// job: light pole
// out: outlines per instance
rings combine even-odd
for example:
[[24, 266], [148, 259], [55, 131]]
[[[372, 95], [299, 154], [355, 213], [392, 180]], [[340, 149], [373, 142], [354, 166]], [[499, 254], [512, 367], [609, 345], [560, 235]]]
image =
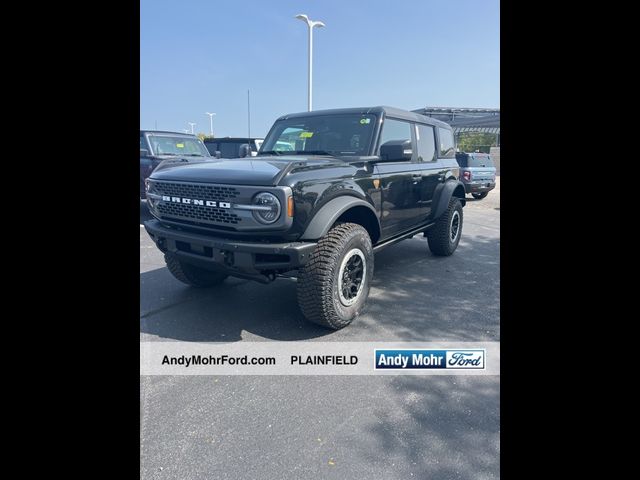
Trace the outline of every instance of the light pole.
[[188, 123], [191, 127], [191, 133], [193, 136], [194, 132], [194, 127], [196, 124], [197, 123], [189, 122]]
[[213, 137], [213, 116], [217, 115], [215, 114], [217, 113], [212, 113], [206, 112], [204, 113], [210, 117], [210, 136]]
[[325, 24], [321, 21], [313, 21], [309, 19], [307, 15], [303, 14], [298, 14], [295, 18], [305, 22], [308, 27], [308, 111], [312, 111], [312, 64], [313, 42], [313, 27], [325, 27]]

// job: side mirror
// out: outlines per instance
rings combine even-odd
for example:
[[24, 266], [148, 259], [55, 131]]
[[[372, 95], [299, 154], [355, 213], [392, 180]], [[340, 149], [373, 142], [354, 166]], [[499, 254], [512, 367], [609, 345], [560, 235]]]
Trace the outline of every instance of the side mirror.
[[239, 150], [239, 156], [240, 158], [244, 158], [251, 155], [251, 149], [249, 144], [245, 143], [240, 145]]
[[220, 159], [221, 157], [221, 151], [217, 150], [214, 154], [215, 158]]
[[391, 140], [380, 146], [380, 153], [381, 161], [410, 161], [413, 153], [410, 140]]
[[150, 155], [150, 153], [148, 149], [145, 149], [141, 148], [140, 151], [140, 157], [146, 157]]

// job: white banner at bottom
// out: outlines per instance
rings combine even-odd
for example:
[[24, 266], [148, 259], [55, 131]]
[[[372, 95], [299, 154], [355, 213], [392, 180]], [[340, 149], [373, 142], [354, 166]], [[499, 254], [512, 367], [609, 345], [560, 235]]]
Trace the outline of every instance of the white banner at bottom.
[[302, 341], [282, 342], [263, 342], [205, 343], [179, 342], [140, 342], [140, 375], [500, 375], [500, 342], [306, 342]]

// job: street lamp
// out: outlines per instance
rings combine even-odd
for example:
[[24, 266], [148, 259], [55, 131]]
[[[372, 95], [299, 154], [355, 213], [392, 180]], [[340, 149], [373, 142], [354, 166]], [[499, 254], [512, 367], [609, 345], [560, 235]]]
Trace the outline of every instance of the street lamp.
[[194, 132], [194, 127], [196, 124], [197, 123], [189, 122], [188, 123], [191, 127], [191, 133], [193, 136]]
[[308, 27], [308, 96], [308, 111], [312, 111], [312, 62], [313, 40], [313, 27], [325, 27], [325, 24], [321, 21], [313, 21], [309, 19], [307, 15], [303, 14], [295, 15], [295, 18], [305, 22]]
[[213, 137], [213, 116], [217, 115], [215, 114], [217, 113], [212, 113], [206, 112], [204, 113], [210, 117], [210, 136]]

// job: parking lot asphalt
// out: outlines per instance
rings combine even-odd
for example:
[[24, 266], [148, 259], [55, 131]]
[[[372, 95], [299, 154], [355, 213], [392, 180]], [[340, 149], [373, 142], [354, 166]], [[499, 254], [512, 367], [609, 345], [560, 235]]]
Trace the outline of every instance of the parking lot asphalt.
[[[195, 376], [145, 376], [141, 378], [141, 479], [349, 479], [353, 478], [488, 479], [499, 478], [499, 376], [392, 377], [360, 376], [335, 377]], [[297, 308], [294, 280], [281, 279], [269, 285], [229, 278], [223, 286], [210, 289], [191, 289], [174, 279], [164, 266], [163, 256], [140, 226], [140, 341], [259, 341], [282, 340], [330, 341], [500, 341], [499, 293], [500, 183], [496, 187], [483, 201], [468, 197], [461, 242], [453, 257], [432, 257], [422, 235], [403, 241], [376, 254], [374, 279], [365, 313], [345, 329], [335, 332], [307, 323]], [[141, 223], [149, 217], [145, 203], [141, 203]]]

